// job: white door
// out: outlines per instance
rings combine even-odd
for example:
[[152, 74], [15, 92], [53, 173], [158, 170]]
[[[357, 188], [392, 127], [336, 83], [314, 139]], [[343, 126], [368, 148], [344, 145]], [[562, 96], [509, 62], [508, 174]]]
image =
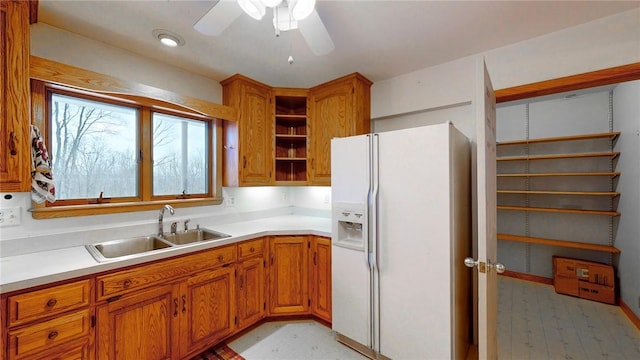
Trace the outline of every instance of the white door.
[[477, 152], [477, 225], [478, 234], [477, 243], [478, 256], [477, 260], [478, 280], [478, 354], [480, 359], [497, 359], [497, 274], [496, 269], [497, 259], [497, 242], [496, 235], [497, 231], [496, 184], [496, 123], [495, 96], [489, 75], [483, 59], [479, 59], [476, 64], [476, 87], [473, 101], [475, 109]]

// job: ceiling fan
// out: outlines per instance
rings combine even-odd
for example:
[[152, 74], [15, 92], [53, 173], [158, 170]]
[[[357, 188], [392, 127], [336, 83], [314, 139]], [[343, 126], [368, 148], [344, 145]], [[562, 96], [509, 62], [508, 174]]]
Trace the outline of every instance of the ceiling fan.
[[334, 48], [333, 42], [327, 30], [315, 9], [315, 0], [219, 0], [193, 27], [198, 31], [206, 35], [219, 36], [234, 21], [244, 12], [255, 19], [260, 21], [264, 16], [267, 8], [271, 8], [273, 13], [273, 23], [276, 36], [282, 31], [298, 29], [315, 55], [324, 55], [330, 53]]

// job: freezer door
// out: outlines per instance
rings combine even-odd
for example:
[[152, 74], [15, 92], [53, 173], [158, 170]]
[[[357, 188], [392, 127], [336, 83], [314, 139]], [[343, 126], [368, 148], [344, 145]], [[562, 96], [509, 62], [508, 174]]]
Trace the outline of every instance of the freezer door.
[[338, 246], [332, 246], [332, 329], [337, 332], [367, 347], [371, 347], [371, 286], [369, 269], [363, 260], [364, 252]]
[[[370, 136], [363, 135], [345, 138], [336, 138], [331, 141], [332, 199], [332, 324], [333, 330], [367, 347], [371, 347], [372, 337], [371, 272], [367, 254], [370, 248], [370, 240], [368, 236], [368, 206], [370, 186]], [[360, 213], [361, 217], [353, 216]]]
[[369, 143], [370, 135], [355, 136], [342, 138], [335, 138], [331, 140], [331, 180], [332, 184], [331, 189], [331, 196], [332, 202], [339, 203], [366, 203], [370, 180], [370, 165], [369, 161], [370, 155]]

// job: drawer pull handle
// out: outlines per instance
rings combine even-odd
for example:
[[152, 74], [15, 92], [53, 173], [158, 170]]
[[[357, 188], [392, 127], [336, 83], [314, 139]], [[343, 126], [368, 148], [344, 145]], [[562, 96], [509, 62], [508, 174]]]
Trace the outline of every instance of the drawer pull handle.
[[126, 288], [130, 287], [132, 283], [133, 282], [129, 279], [126, 279], [123, 283], [123, 287]]
[[222, 262], [224, 260], [224, 256], [223, 255], [219, 255], [218, 258], [219, 262]]
[[253, 247], [251, 247], [250, 250], [251, 253], [255, 252], [255, 248]]
[[186, 299], [186, 295], [182, 295], [182, 300], [183, 304], [182, 311], [183, 314], [186, 313], [186, 303], [187, 303]]
[[49, 299], [46, 304], [46, 306], [50, 308], [56, 305], [57, 304], [57, 300], [55, 299]]
[[58, 335], [58, 332], [54, 330], [55, 331], [51, 331], [48, 335], [48, 339], [51, 340], [55, 339]]

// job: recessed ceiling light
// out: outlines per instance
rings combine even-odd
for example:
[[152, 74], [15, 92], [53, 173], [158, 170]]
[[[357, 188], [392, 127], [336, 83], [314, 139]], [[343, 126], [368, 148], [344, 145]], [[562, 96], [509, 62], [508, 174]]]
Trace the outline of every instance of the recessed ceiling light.
[[184, 45], [185, 43], [184, 39], [179, 35], [170, 31], [162, 29], [155, 29], [152, 33], [154, 37], [164, 45], [170, 47], [176, 47]]

